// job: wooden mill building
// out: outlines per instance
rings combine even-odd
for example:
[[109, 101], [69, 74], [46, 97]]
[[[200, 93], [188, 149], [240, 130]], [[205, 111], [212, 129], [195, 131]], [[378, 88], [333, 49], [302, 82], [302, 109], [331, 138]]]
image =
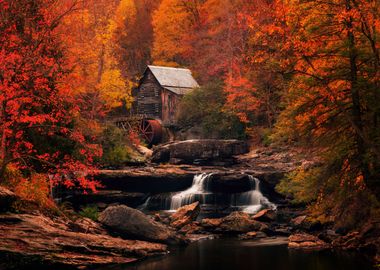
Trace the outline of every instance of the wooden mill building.
[[199, 86], [189, 69], [158, 66], [148, 65], [142, 77], [139, 82], [137, 90], [134, 95], [135, 97], [135, 101], [134, 108], [135, 114], [142, 115], [148, 118], [159, 120], [165, 125], [169, 125], [174, 123], [180, 99], [186, 94]]

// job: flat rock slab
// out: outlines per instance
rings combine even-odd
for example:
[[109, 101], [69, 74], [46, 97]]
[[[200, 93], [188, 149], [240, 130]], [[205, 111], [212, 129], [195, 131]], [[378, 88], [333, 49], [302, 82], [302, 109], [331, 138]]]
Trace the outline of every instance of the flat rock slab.
[[75, 195], [67, 199], [69, 201], [75, 206], [82, 205], [89, 205], [93, 204], [102, 205], [119, 204], [123, 204], [127, 205], [131, 207], [136, 207], [144, 202], [147, 198], [148, 194], [144, 193], [132, 192], [126, 192], [118, 190], [99, 190], [95, 193], [89, 193], [85, 194], [82, 192], [75, 193]]
[[330, 245], [313, 235], [305, 233], [298, 233], [289, 236], [289, 240], [288, 247], [292, 249], [297, 249], [314, 250], [318, 250], [329, 249]]
[[17, 269], [13, 264], [18, 263], [22, 267], [29, 265], [49, 265], [71, 267], [89, 267], [113, 264], [121, 264], [133, 262], [148, 256], [163, 254], [167, 253], [167, 245], [134, 240], [125, 240], [108, 235], [106, 231], [96, 223], [87, 219], [82, 219], [73, 223], [72, 221], [60, 217], [52, 218], [37, 213], [35, 214], [14, 214], [0, 215], [0, 237], [1, 241], [0, 250], [0, 269], [7, 269], [11, 266]]
[[206, 230], [207, 230], [219, 233], [247, 233], [253, 231], [257, 231], [262, 230], [264, 224], [254, 220], [251, 216], [246, 213], [242, 212], [232, 212], [231, 214], [225, 217], [221, 218], [206, 218], [201, 221], [201, 226]]
[[95, 179], [99, 181], [107, 190], [118, 190], [132, 192], [141, 192], [145, 193], [154, 192], [171, 192], [183, 190], [191, 186], [194, 175], [198, 172], [194, 171], [187, 171], [178, 167], [172, 168], [164, 166], [162, 167], [155, 167], [133, 168], [126, 170], [102, 170], [97, 174], [95, 175]]

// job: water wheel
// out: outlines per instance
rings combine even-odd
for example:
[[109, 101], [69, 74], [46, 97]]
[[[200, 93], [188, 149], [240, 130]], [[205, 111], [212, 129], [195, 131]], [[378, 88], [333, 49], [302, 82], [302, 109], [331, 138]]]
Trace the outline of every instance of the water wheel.
[[147, 144], [152, 145], [161, 142], [162, 136], [162, 128], [161, 124], [158, 120], [152, 119], [142, 119], [141, 122], [139, 132], [142, 139], [146, 141]]

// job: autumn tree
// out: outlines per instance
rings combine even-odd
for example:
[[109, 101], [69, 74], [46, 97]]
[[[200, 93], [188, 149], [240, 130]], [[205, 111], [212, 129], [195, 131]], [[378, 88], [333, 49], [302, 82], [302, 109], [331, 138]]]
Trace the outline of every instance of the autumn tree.
[[123, 75], [127, 79], [134, 81], [143, 73], [147, 65], [152, 62], [153, 32], [152, 19], [152, 15], [160, 3], [160, 1], [154, 0], [121, 0], [117, 8], [114, 17], [112, 21], [113, 33], [112, 41], [114, 41], [113, 47], [114, 53]]
[[[321, 154], [324, 158], [324, 164], [319, 172], [311, 171], [315, 175], [314, 198], [323, 211], [340, 215], [343, 218], [354, 213], [368, 214], [368, 212], [358, 211], [358, 202], [368, 206], [369, 195], [361, 196], [365, 191], [380, 198], [379, 169], [379, 139], [380, 133], [378, 120], [379, 116], [379, 42], [376, 38], [379, 32], [379, 6], [373, 1], [335, 0], [337, 1], [293, 1], [285, 2], [286, 14], [286, 25], [290, 30], [283, 46], [293, 49], [294, 55], [293, 77], [288, 88], [286, 109], [282, 114], [278, 126], [278, 135], [298, 134], [298, 138], [312, 145], [324, 148], [326, 153]], [[307, 182], [307, 173], [303, 181]], [[284, 62], [289, 60], [284, 58]]]
[[[95, 189], [96, 183], [85, 179], [85, 175], [91, 170], [94, 157], [100, 155], [100, 150], [97, 145], [89, 143], [88, 139], [75, 127], [75, 119], [80, 111], [72, 91], [66, 81], [71, 68], [66, 59], [60, 38], [56, 30], [64, 15], [75, 9], [75, 2], [63, 6], [65, 10], [59, 10], [59, 13], [51, 12], [54, 8], [55, 1], [43, 0], [28, 0], [18, 1], [2, 0], [0, 4], [0, 42], [1, 46], [0, 55], [1, 62], [0, 77], [0, 181], [6, 181], [5, 177], [11, 167], [20, 171], [23, 178], [31, 177], [36, 173], [48, 173], [53, 184], [62, 183], [69, 187], [76, 185], [86, 188]], [[43, 179], [46, 183], [47, 176]]]
[[157, 64], [174, 65], [189, 65], [188, 57], [191, 46], [189, 38], [197, 32], [194, 31], [200, 22], [199, 12], [203, 1], [197, 0], [186, 1], [184, 0], [162, 0], [161, 4], [153, 16], [154, 39], [153, 50], [153, 59]]
[[85, 119], [90, 120], [96, 127], [96, 121], [105, 116], [107, 112], [117, 107], [128, 107], [131, 102], [130, 92], [132, 85], [123, 75], [116, 57], [112, 44], [112, 38], [115, 27], [113, 21], [115, 17], [115, 12], [119, 1], [93, 1], [89, 0], [78, 3], [75, 11], [65, 18], [59, 29], [65, 39], [66, 48], [69, 53], [69, 57], [74, 67], [70, 82], [80, 100], [84, 101], [82, 105], [83, 111], [82, 115]]

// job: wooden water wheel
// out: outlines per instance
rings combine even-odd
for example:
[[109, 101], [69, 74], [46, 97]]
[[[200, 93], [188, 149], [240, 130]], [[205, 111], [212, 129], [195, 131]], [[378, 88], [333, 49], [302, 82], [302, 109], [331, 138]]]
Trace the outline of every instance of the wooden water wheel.
[[114, 122], [118, 127], [122, 129], [128, 133], [132, 132], [137, 133], [142, 140], [150, 146], [161, 142], [163, 134], [161, 122], [155, 119], [151, 119], [139, 116], [130, 116], [132, 117], [127, 117], [115, 119]]
[[139, 132], [142, 139], [146, 141], [149, 145], [157, 144], [157, 143], [161, 142], [162, 136], [162, 128], [161, 124], [158, 120], [152, 119], [142, 119], [140, 126]]

